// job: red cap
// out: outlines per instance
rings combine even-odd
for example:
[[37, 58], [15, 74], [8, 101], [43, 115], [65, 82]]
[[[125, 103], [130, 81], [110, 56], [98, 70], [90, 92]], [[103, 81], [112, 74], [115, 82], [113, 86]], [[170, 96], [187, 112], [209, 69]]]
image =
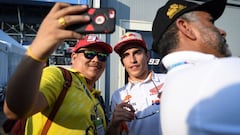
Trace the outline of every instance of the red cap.
[[134, 32], [129, 32], [125, 33], [124, 35], [122, 35], [120, 40], [114, 47], [114, 51], [120, 55], [121, 54], [119, 54], [125, 45], [129, 45], [129, 43], [136, 43], [142, 47], [147, 50], [146, 44], [141, 34]]
[[85, 38], [84, 39], [80, 39], [77, 43], [72, 50], [72, 52], [76, 52], [78, 49], [94, 45], [94, 46], [98, 46], [104, 50], [108, 53], [110, 53], [108, 54], [112, 53], [112, 49], [111, 45], [108, 44], [99, 39], [97, 35], [92, 35], [94, 34], [85, 36]]

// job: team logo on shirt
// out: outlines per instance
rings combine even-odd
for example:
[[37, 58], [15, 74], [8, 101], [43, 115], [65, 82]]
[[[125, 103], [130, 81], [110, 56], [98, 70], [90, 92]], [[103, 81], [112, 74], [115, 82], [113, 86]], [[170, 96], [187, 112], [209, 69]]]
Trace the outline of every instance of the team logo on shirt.
[[130, 97], [131, 98], [133, 97], [130, 95], [126, 95], [124, 99], [123, 98], [122, 102], [129, 102], [130, 101]]
[[150, 94], [150, 95], [154, 95], [159, 94], [161, 87], [162, 89], [163, 83], [149, 90]]

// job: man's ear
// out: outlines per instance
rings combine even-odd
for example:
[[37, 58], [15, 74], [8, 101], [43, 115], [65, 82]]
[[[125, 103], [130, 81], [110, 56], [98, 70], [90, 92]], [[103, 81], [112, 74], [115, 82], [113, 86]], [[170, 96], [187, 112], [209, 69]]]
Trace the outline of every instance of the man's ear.
[[196, 36], [189, 22], [186, 20], [180, 18], [176, 20], [176, 25], [181, 33], [192, 40], [195, 40], [196, 38]]
[[73, 52], [71, 55], [71, 56], [73, 60], [76, 56], [76, 53]]
[[71, 59], [72, 64], [75, 60], [77, 56], [77, 54], [73, 52], [72, 51], [71, 58]]

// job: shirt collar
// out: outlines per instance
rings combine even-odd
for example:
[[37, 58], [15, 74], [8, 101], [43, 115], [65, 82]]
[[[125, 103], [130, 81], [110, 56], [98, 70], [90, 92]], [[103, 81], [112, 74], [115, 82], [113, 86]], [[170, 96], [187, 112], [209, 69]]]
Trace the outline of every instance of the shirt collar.
[[168, 71], [180, 65], [187, 64], [195, 64], [201, 62], [210, 60], [215, 59], [217, 59], [217, 57], [215, 57], [215, 56], [211, 54], [207, 54], [199, 52], [193, 51], [181, 51], [177, 52], [174, 52], [169, 54], [165, 56], [162, 60], [163, 65], [167, 68]]
[[151, 70], [148, 74], [147, 78], [145, 80], [138, 82], [140, 81], [134, 81], [129, 78], [128, 77], [128, 82], [132, 84], [141, 83], [147, 82], [148, 81], [152, 79], [153, 72]]
[[[78, 71], [73, 68], [68, 68], [68, 70], [74, 73], [78, 73], [76, 74], [78, 75], [83, 79], [81, 80], [85, 83], [83, 84], [86, 84], [86, 80], [83, 74], [82, 74]], [[101, 95], [101, 91], [94, 88], [93, 89], [91, 92], [93, 95]]]

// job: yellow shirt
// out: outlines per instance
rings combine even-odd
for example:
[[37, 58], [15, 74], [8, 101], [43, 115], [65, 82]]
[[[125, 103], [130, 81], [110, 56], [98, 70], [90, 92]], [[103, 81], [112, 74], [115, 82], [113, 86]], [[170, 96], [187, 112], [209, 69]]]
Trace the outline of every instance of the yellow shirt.
[[[98, 116], [103, 119], [103, 126], [106, 131], [106, 121], [104, 116], [104, 112], [98, 100], [94, 96], [94, 94], [100, 94], [100, 92], [95, 89], [91, 92], [86, 89], [86, 81], [83, 76], [73, 69], [68, 69], [71, 70], [72, 79], [72, 83], [71, 86], [68, 90], [63, 102], [56, 115], [48, 131], [48, 135], [85, 135], [88, 128], [88, 135], [94, 135], [93, 129], [95, 128], [93, 121], [91, 120], [91, 116]], [[40, 112], [36, 114], [29, 118], [26, 126], [25, 135], [37, 135], [41, 134], [42, 129], [44, 126], [48, 116], [51, 111], [56, 100], [62, 89], [63, 83], [64, 83], [64, 79], [60, 69], [55, 67], [51, 66], [45, 68], [43, 72], [42, 79], [40, 85], [40, 90], [44, 95], [48, 103], [49, 107], [44, 110], [44, 112]], [[88, 91], [89, 95], [87, 94], [86, 90]]]

